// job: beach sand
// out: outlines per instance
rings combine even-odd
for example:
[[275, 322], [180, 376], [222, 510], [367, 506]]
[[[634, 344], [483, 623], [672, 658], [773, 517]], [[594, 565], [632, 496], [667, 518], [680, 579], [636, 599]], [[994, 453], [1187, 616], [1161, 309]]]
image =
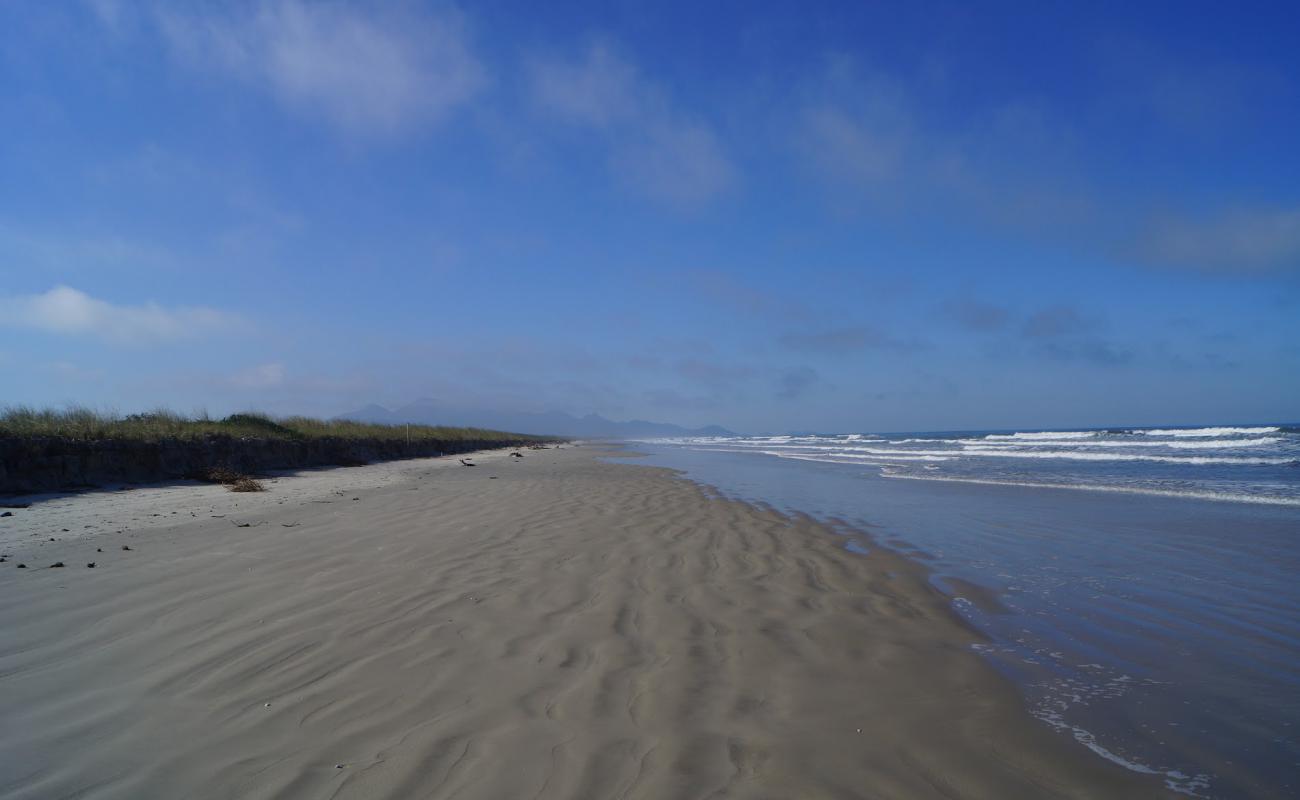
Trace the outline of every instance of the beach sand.
[[263, 495], [230, 495], [215, 487], [189, 486], [87, 495], [40, 503], [0, 521], [7, 561], [0, 570], [0, 798], [182, 798], [890, 798], [1151, 797], [1165, 794], [1159, 781], [1112, 765], [1028, 717], [1015, 690], [970, 649], [979, 637], [963, 625], [920, 564], [878, 547], [865, 556], [844, 550], [843, 539], [816, 522], [717, 497], [668, 471], [599, 461], [595, 447], [483, 455], [473, 470], [447, 458], [324, 471], [280, 479]]

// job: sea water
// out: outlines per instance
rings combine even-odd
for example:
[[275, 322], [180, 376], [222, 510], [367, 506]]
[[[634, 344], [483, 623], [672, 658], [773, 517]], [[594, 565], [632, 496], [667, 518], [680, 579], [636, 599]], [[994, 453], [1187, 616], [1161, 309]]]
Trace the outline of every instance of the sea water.
[[[954, 608], [990, 638], [975, 647], [1022, 688], [1029, 711], [1049, 730], [1129, 769], [1157, 774], [1173, 789], [1197, 797], [1300, 796], [1300, 554], [1300, 431], [1283, 426], [1249, 425], [1202, 428], [774, 436], [677, 439], [634, 443], [650, 463], [675, 468], [729, 496], [854, 524], [880, 543], [926, 560], [935, 568], [935, 582], [954, 596]], [[991, 588], [999, 602], [981, 602], [963, 580]]]

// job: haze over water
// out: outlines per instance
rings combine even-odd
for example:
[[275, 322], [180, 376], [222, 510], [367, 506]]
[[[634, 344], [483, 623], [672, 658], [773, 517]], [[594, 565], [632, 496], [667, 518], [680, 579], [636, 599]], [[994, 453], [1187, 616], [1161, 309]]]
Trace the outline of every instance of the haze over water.
[[[1032, 715], [1100, 755], [1138, 771], [1156, 772], [1175, 790], [1202, 797], [1290, 796], [1300, 762], [1300, 593], [1294, 576], [1300, 573], [1300, 434], [1290, 426], [1183, 428], [697, 438], [636, 443], [653, 464], [673, 467], [732, 496], [860, 525], [878, 541], [932, 562], [939, 585], [956, 596], [956, 609], [991, 638], [978, 648], [1022, 688]], [[963, 580], [994, 588], [998, 599], [990, 601]]]

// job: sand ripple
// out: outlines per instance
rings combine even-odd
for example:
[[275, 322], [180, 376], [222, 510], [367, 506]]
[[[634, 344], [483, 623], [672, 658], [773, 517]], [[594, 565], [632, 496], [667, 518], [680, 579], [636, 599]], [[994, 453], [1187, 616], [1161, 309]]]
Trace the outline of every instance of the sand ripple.
[[[488, 458], [478, 469], [428, 468], [324, 502], [267, 503], [247, 515], [256, 527], [236, 528], [227, 520], [178, 515], [178, 524], [126, 535], [106, 533], [41, 548], [20, 544], [0, 570], [0, 721], [0, 795], [5, 797], [672, 798], [739, 797], [1152, 797], [1159, 787], [1099, 760], [1026, 716], [1015, 693], [969, 650], [976, 637], [962, 626], [920, 567], [883, 550], [855, 556], [818, 523], [716, 498], [660, 470], [603, 464], [582, 448], [530, 454], [520, 463]], [[35, 558], [67, 561], [69, 569], [13, 571], [12, 561]]]

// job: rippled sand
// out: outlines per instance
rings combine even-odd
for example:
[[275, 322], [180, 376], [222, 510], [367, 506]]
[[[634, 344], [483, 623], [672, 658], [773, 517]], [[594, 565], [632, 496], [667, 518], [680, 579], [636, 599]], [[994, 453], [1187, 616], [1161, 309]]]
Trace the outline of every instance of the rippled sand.
[[[10, 538], [0, 576], [0, 797], [689, 798], [1153, 797], [1161, 794], [1160, 782], [1123, 771], [1027, 717], [1015, 692], [969, 649], [974, 640], [918, 565], [881, 549], [864, 556], [845, 551], [834, 533], [813, 522], [714, 497], [663, 470], [601, 463], [590, 448], [486, 456], [473, 470], [430, 460], [285, 478], [264, 496], [215, 512], [209, 486], [148, 491], [140, 499], [179, 512], [112, 507], [152, 522], [117, 534], [107, 518], [80, 539]], [[16, 511], [33, 530], [58, 522], [41, 514], [96, 514], [73, 500]], [[311, 491], [311, 480], [333, 481], [329, 490]], [[396, 477], [372, 481], [368, 469]]]

